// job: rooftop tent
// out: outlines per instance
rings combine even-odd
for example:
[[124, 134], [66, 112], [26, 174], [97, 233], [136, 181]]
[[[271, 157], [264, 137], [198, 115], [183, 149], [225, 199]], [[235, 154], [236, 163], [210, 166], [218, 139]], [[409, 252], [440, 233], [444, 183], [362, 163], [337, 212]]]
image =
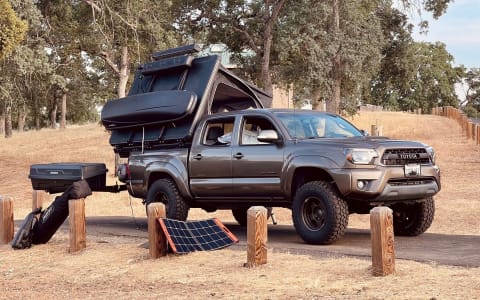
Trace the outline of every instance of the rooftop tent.
[[214, 55], [194, 58], [193, 54], [199, 49], [191, 45], [155, 53], [152, 57], [154, 61], [145, 63], [138, 68], [131, 88], [127, 97], [108, 101], [102, 110], [101, 117], [103, 125], [112, 132], [110, 143], [121, 156], [128, 156], [130, 151], [147, 148], [162, 147], [168, 145], [189, 142], [198, 120], [207, 114], [228, 110], [269, 107], [271, 103], [271, 96], [263, 91], [244, 81], [220, 65], [220, 57]]

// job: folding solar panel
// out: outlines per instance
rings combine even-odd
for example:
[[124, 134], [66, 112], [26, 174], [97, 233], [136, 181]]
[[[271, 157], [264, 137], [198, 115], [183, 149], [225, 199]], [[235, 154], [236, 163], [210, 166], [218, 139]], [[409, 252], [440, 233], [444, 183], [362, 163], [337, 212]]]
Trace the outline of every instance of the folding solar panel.
[[237, 237], [232, 233], [216, 218], [212, 219], [196, 221], [181, 221], [163, 218], [159, 218], [158, 220], [170, 246], [174, 253], [185, 253], [197, 251], [206, 251], [224, 248], [238, 242]]

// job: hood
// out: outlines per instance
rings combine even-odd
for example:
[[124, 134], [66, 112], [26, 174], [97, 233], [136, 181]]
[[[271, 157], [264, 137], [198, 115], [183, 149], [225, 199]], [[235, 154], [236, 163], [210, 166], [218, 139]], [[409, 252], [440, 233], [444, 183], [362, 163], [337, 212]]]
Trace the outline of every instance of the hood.
[[399, 140], [390, 139], [386, 137], [375, 137], [371, 136], [365, 137], [361, 137], [335, 138], [321, 138], [311, 139], [297, 140], [298, 144], [307, 145], [309, 144], [319, 146], [323, 146], [345, 148], [362, 148], [377, 149], [381, 148], [385, 149], [392, 148], [423, 148], [427, 146], [420, 142], [415, 141]]

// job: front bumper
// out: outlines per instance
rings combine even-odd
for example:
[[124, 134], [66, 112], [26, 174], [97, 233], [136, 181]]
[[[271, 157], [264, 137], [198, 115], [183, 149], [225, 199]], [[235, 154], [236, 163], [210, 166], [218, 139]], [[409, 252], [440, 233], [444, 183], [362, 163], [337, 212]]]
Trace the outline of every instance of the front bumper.
[[416, 176], [406, 176], [404, 166], [376, 166], [372, 168], [339, 169], [333, 170], [331, 174], [335, 181], [340, 192], [345, 199], [360, 200], [371, 202], [377, 202], [421, 199], [432, 196], [439, 192], [441, 188], [440, 179], [440, 171], [437, 166], [425, 165], [421, 165], [421, 173]]

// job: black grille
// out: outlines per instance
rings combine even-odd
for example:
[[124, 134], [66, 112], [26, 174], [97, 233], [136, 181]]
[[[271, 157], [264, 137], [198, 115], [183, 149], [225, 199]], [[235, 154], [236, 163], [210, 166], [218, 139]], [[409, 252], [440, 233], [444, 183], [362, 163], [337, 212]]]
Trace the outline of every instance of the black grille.
[[424, 148], [408, 148], [404, 149], [386, 149], [382, 157], [382, 164], [387, 165], [396, 165], [417, 164], [429, 164], [430, 162], [429, 156], [427, 152]]
[[429, 184], [433, 182], [433, 179], [391, 179], [393, 180], [389, 180], [388, 183], [393, 186], [405, 186], [418, 185]]

